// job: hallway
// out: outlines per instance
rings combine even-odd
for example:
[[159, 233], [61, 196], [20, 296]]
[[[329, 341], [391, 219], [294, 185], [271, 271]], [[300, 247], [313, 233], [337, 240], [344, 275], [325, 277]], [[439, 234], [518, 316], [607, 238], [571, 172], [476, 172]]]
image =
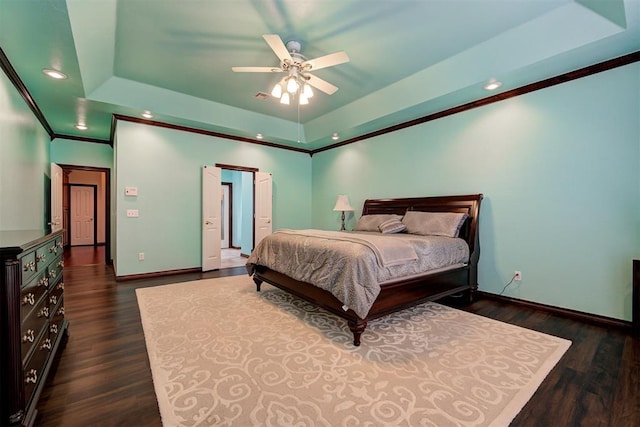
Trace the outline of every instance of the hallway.
[[68, 246], [64, 248], [64, 263], [65, 267], [92, 265], [101, 265], [106, 264], [105, 259], [105, 245], [100, 245], [98, 246]]
[[246, 263], [246, 258], [241, 255], [240, 249], [226, 248], [228, 249], [222, 249], [221, 260], [221, 268], [226, 268], [244, 266]]

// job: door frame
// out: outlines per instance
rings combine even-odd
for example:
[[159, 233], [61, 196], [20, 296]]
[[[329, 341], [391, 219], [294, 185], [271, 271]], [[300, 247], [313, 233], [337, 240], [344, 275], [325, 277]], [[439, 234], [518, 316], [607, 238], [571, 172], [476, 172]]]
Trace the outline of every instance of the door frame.
[[236, 248], [233, 244], [233, 187], [233, 183], [229, 182], [221, 182], [221, 186], [224, 187], [226, 186], [228, 190], [228, 196], [227, 205], [228, 209], [225, 215], [227, 215], [228, 229], [228, 234], [229, 248]]
[[[92, 188], [93, 192], [93, 243], [90, 245], [77, 245], [80, 246], [97, 246], [97, 204], [97, 185], [93, 184], [84, 184], [68, 183], [68, 189], [69, 211], [73, 212], [72, 205], [71, 191], [72, 187], [88, 187]], [[72, 234], [71, 230], [73, 222], [69, 221], [69, 246], [71, 246]], [[106, 241], [106, 235], [105, 238]]]
[[252, 216], [254, 219], [252, 222], [252, 236], [253, 240], [252, 245], [252, 249], [255, 249], [255, 173], [260, 171], [259, 168], [247, 167], [235, 165], [231, 165], [218, 163], [215, 163], [215, 166], [220, 168], [223, 170], [231, 170], [244, 172], [248, 172], [252, 173], [253, 177], [253, 199], [254, 197], [253, 205], [253, 209]]
[[[105, 264], [112, 265], [113, 261], [111, 257], [112, 238], [111, 231], [111, 169], [107, 168], [86, 166], [63, 164], [58, 164], [63, 170], [63, 172], [78, 170], [79, 171], [84, 171], [101, 172], [105, 174], [105, 186], [104, 190], [105, 200], [104, 216], [105, 228]], [[68, 188], [63, 190], [67, 192], [67, 196], [70, 196]], [[70, 246], [70, 238], [68, 243]]]

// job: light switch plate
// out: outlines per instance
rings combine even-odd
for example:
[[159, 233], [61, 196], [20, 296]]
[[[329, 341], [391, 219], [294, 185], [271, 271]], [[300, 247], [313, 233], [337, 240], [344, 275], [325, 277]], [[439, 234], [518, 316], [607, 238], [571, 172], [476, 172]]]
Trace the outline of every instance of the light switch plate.
[[137, 209], [133, 209], [131, 210], [127, 210], [126, 214], [128, 218], [129, 217], [139, 217], [139, 211]]

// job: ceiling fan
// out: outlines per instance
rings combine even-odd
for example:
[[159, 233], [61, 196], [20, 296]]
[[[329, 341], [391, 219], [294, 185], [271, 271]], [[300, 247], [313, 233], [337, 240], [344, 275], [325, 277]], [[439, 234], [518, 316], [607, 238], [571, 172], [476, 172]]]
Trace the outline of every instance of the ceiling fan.
[[280, 60], [279, 67], [232, 67], [232, 71], [237, 72], [270, 73], [288, 73], [285, 77], [277, 83], [271, 93], [275, 97], [280, 98], [280, 103], [289, 104], [289, 98], [298, 94], [299, 104], [306, 104], [313, 93], [309, 85], [314, 87], [330, 95], [336, 92], [338, 88], [332, 84], [312, 74], [313, 71], [349, 62], [349, 58], [344, 51], [337, 52], [313, 59], [308, 59], [301, 54], [301, 44], [297, 41], [290, 41], [285, 44], [277, 34], [266, 34], [262, 36]]

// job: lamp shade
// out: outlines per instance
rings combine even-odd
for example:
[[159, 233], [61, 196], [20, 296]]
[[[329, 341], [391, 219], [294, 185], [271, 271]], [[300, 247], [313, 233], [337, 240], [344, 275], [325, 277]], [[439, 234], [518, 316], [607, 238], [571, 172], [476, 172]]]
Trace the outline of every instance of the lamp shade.
[[333, 209], [335, 211], [354, 211], [349, 202], [348, 196], [346, 195], [338, 195], [337, 198], [336, 203]]

